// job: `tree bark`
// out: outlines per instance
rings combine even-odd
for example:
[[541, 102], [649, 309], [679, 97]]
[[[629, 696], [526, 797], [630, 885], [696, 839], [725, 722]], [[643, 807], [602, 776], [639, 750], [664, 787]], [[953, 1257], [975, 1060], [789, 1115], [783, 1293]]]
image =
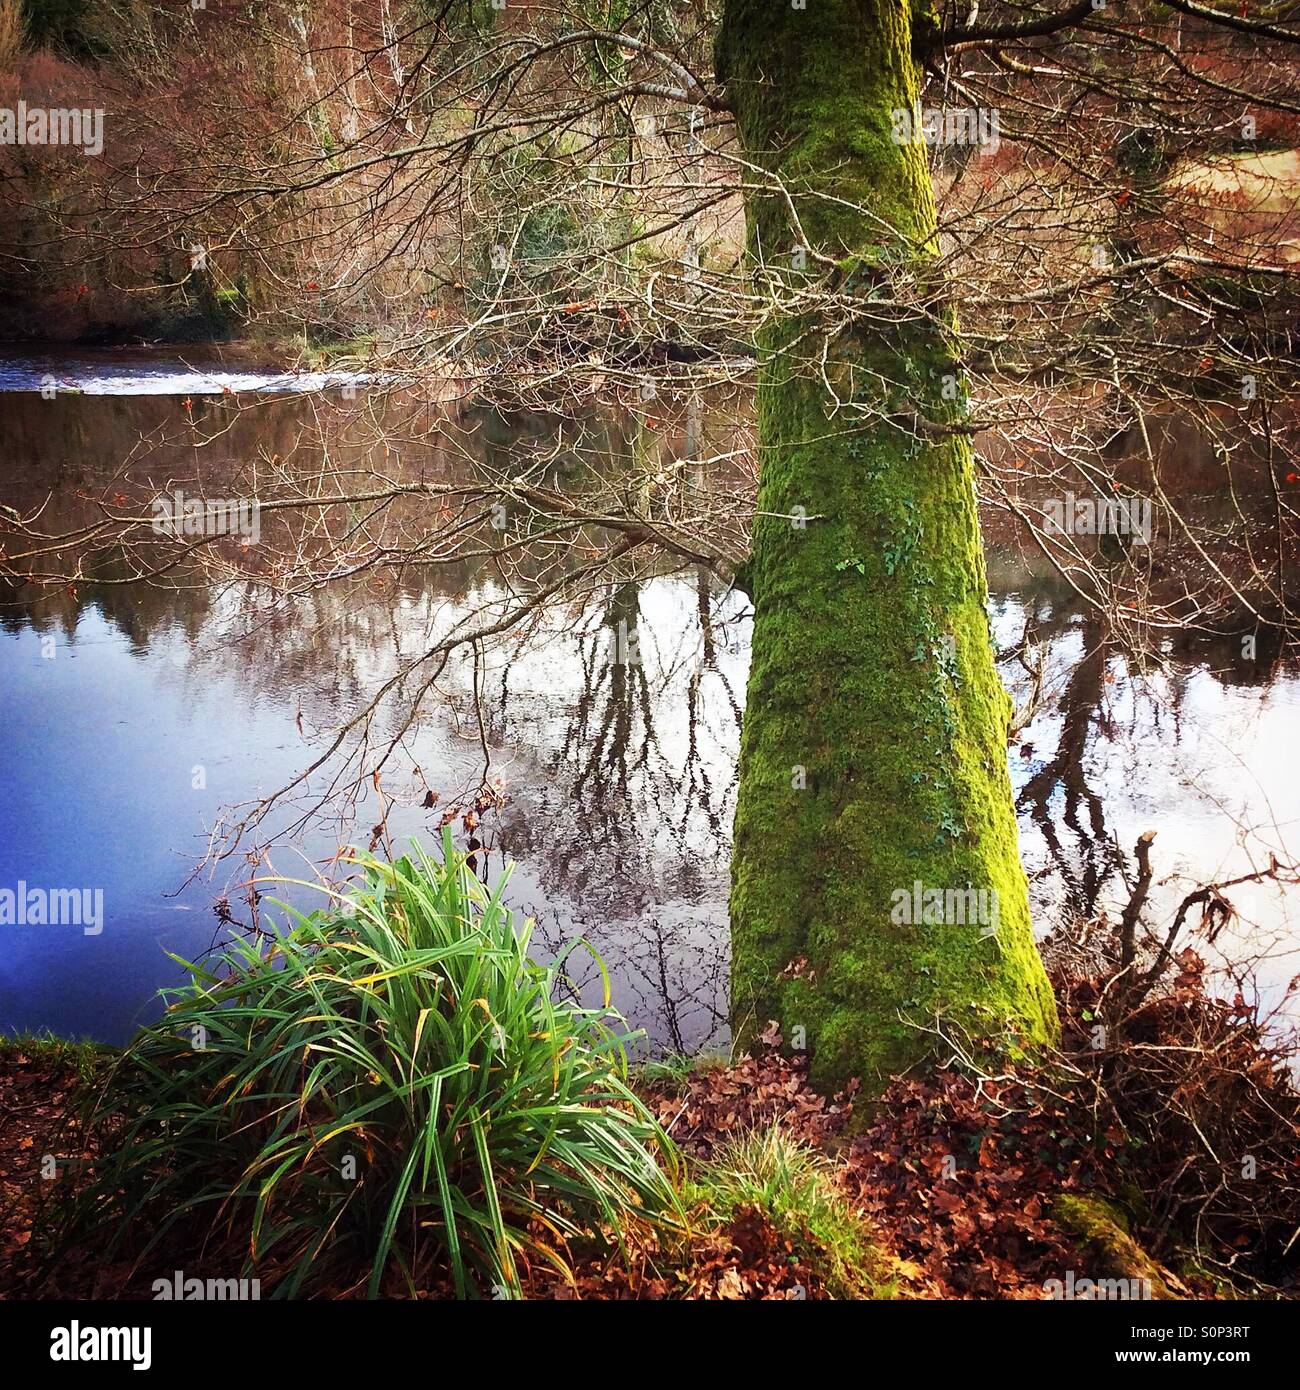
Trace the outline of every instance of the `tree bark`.
[[[799, 233], [786, 196], [765, 184], [746, 195], [750, 256], [791, 283], [823, 272], [840, 294], [908, 284], [936, 312], [833, 324], [818, 311], [783, 314], [761, 335], [757, 408], [761, 464], [759, 508], [747, 578], [756, 614], [742, 743], [731, 896], [733, 1026], [742, 1043], [775, 1019], [789, 1045], [809, 1047], [814, 1084], [831, 1089], [858, 1075], [869, 1093], [932, 1050], [934, 1038], [915, 1027], [942, 1018], [993, 1049], [1026, 1048], [1056, 1035], [1054, 1002], [1033, 941], [1005, 751], [1010, 703], [997, 677], [986, 610], [987, 586], [976, 512], [973, 451], [966, 435], [926, 433], [916, 420], [957, 421], [964, 406], [953, 319], [936, 295], [934, 198], [923, 146], [894, 141], [894, 112], [912, 109], [919, 91], [910, 9], [900, 0], [727, 0], [716, 53], [747, 160], [781, 179], [798, 213]], [[996, 905], [996, 921], [911, 920], [918, 882], [924, 893], [974, 890]], [[837, 265], [808, 254], [805, 274], [795, 270], [799, 242]]]

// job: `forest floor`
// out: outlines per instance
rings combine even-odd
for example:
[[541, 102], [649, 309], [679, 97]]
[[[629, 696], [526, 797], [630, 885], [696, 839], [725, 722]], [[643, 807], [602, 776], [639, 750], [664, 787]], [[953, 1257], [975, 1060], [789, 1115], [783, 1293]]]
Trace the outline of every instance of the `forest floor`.
[[[879, 1101], [865, 1107], [854, 1094], [823, 1098], [808, 1087], [802, 1060], [782, 1055], [774, 1024], [752, 1054], [728, 1064], [718, 1059], [677, 1059], [642, 1071], [637, 1088], [685, 1155], [689, 1233], [669, 1243], [650, 1233], [629, 1233], [623, 1254], [571, 1248], [572, 1281], [546, 1266], [525, 1277], [526, 1296], [565, 1299], [775, 1299], [865, 1297], [916, 1299], [1039, 1299], [1059, 1297], [1211, 1298], [1300, 1296], [1300, 1279], [1293, 1261], [1267, 1286], [1212, 1273], [1171, 1230], [1155, 1143], [1142, 1143], [1083, 1070], [1059, 1062], [993, 1076], [966, 1065], [895, 1080]], [[90, 1155], [78, 1145], [74, 1099], [102, 1062], [102, 1051], [58, 1042], [14, 1042], [0, 1050], [0, 1297], [149, 1298], [152, 1277], [183, 1261], [153, 1256], [149, 1278], [131, 1261], [107, 1262], [93, 1249], [63, 1255], [52, 1270], [37, 1270], [42, 1216]], [[1083, 1012], [1087, 981], [1056, 979], [1062, 1014]], [[1244, 1236], [1220, 1233], [1249, 1262]], [[232, 1248], [215, 1263], [228, 1272], [241, 1256]], [[450, 1292], [435, 1281], [418, 1296], [441, 1298]], [[1233, 1020], [1216, 1004], [1220, 1024]]]

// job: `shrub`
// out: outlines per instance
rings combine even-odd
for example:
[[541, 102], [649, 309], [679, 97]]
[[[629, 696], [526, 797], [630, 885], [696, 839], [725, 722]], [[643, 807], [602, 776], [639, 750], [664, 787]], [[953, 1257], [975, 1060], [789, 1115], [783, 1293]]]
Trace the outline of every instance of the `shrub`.
[[677, 1220], [676, 1159], [668, 1138], [626, 1084], [626, 1041], [618, 1016], [556, 1000], [563, 964], [535, 965], [502, 900], [505, 877], [489, 895], [445, 836], [442, 863], [420, 852], [389, 864], [358, 854], [364, 885], [309, 917], [289, 910], [293, 929], [230, 942], [213, 963], [185, 963], [192, 983], [176, 993], [164, 1018], [134, 1039], [100, 1098], [94, 1128], [105, 1128], [93, 1177], [71, 1216], [71, 1236], [108, 1231], [110, 1252], [134, 1231], [151, 1230], [144, 1254], [185, 1224], [239, 1238], [251, 1267], [284, 1271], [277, 1293], [363, 1272], [372, 1298], [394, 1265], [411, 1291], [417, 1278], [448, 1268], [458, 1296], [477, 1293], [471, 1271], [512, 1296], [520, 1294], [520, 1261], [549, 1260], [567, 1274], [566, 1241], [577, 1234], [620, 1241], [637, 1222]]
[[695, 1174], [694, 1193], [709, 1223], [725, 1228], [747, 1213], [757, 1213], [780, 1235], [789, 1240], [796, 1254], [818, 1277], [832, 1298], [891, 1298], [886, 1261], [873, 1245], [866, 1227], [836, 1183], [832, 1164], [820, 1153], [786, 1133], [779, 1125], [731, 1137]]

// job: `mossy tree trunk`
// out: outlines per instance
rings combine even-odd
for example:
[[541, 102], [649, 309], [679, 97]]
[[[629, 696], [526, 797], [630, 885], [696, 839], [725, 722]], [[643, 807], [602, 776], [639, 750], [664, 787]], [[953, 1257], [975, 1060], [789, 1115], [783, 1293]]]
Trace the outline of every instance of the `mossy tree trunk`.
[[[1031, 1045], [1055, 1034], [1055, 1007], [1032, 937], [1006, 758], [1009, 703], [994, 666], [969, 438], [921, 424], [958, 421], [963, 407], [952, 320], [935, 291], [934, 199], [923, 146], [895, 143], [894, 112], [913, 108], [920, 78], [911, 53], [912, 13], [900, 0], [727, 0], [716, 53], [748, 161], [779, 177], [789, 198], [764, 182], [746, 196], [751, 255], [790, 287], [823, 274], [837, 294], [896, 298], [900, 285], [933, 313], [838, 317], [813, 309], [778, 315], [761, 337], [757, 410], [761, 465], [759, 508], [747, 578], [756, 613], [742, 746], [731, 903], [733, 1024], [742, 1041], [776, 1019], [787, 1042], [811, 1050], [813, 1082], [829, 1089], [856, 1075], [872, 1092], [888, 1074], [928, 1055], [935, 1040], [913, 1025], [943, 1018], [993, 1045]], [[922, 921], [909, 919], [921, 884]], [[952, 895], [936, 909], [933, 891]]]

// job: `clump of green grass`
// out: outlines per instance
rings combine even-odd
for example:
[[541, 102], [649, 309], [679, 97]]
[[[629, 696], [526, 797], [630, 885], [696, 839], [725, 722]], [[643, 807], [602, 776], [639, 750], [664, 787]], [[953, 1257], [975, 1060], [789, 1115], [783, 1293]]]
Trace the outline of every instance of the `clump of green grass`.
[[675, 1089], [681, 1089], [693, 1078], [726, 1068], [731, 1061], [724, 1053], [710, 1051], [697, 1053], [670, 1053], [642, 1062], [634, 1068], [635, 1082], [646, 1085], [660, 1085]]
[[892, 1297], [892, 1288], [888, 1281], [888, 1262], [872, 1243], [867, 1228], [835, 1183], [832, 1166], [825, 1157], [777, 1126], [763, 1131], [752, 1131], [727, 1141], [710, 1161], [700, 1164], [693, 1177], [690, 1193], [708, 1221], [725, 1227], [747, 1212], [757, 1212], [793, 1246], [801, 1261], [817, 1274], [832, 1297], [854, 1299]]
[[12, 1062], [23, 1056], [38, 1065], [74, 1073], [80, 1083], [90, 1084], [107, 1069], [117, 1050], [89, 1040], [77, 1040], [59, 1037], [48, 1032], [28, 1033], [0, 1036], [0, 1060]]
[[441, 864], [420, 852], [389, 864], [358, 854], [365, 885], [308, 917], [289, 911], [290, 931], [232, 943], [205, 965], [184, 962], [192, 977], [159, 1023], [143, 1031], [124, 1054], [98, 1105], [105, 1133], [92, 1182], [72, 1213], [69, 1236], [106, 1232], [109, 1253], [133, 1232], [151, 1231], [145, 1254], [181, 1224], [240, 1237], [251, 1266], [285, 1272], [275, 1291], [290, 1296], [305, 1287], [361, 1283], [373, 1297], [395, 1269], [410, 1289], [433, 1269], [448, 1269], [460, 1297], [479, 1292], [474, 1274], [505, 1296], [519, 1296], [521, 1265], [544, 1259], [568, 1274], [565, 1243], [575, 1235], [617, 1241], [638, 1222], [676, 1223], [681, 1213], [676, 1188], [678, 1161], [669, 1139], [626, 1084], [628, 1035], [615, 1014], [557, 1001], [563, 963], [536, 965], [502, 900], [505, 878], [489, 894], [445, 836]]

